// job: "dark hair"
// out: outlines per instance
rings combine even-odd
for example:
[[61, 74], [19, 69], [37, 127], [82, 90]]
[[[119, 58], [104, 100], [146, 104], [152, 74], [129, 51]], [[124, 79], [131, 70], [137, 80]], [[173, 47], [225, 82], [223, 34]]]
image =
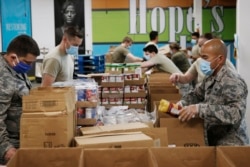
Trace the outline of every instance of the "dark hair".
[[72, 38], [77, 37], [82, 39], [83, 38], [83, 34], [78, 27], [79, 26], [68, 26], [70, 27], [66, 27], [64, 31], [64, 35], [69, 36], [67, 37]]
[[62, 6], [62, 10], [61, 8], [62, 15], [64, 13], [68, 6], [72, 6], [76, 9], [75, 3], [71, 1], [65, 1], [63, 5]]
[[13, 52], [19, 56], [20, 57], [26, 57], [29, 53], [35, 56], [41, 55], [40, 54], [40, 50], [37, 43], [36, 42], [33, 38], [27, 35], [19, 35], [12, 40], [8, 46], [7, 50], [7, 54]]
[[208, 40], [215, 38], [214, 37], [212, 33], [203, 33], [205, 34], [201, 35], [201, 38], [204, 38]]
[[192, 36], [196, 36], [198, 39], [200, 36], [199, 32], [194, 32], [190, 35]]
[[147, 45], [143, 50], [145, 52], [153, 53], [152, 52], [158, 53], [158, 49], [157, 48], [154, 44], [149, 44], [151, 45]]
[[123, 38], [122, 43], [127, 42], [133, 42], [132, 38], [131, 38], [127, 36]]
[[158, 31], [151, 31], [149, 35], [150, 39], [151, 40], [155, 40], [158, 36]]
[[174, 49], [178, 50], [181, 49], [180, 45], [178, 43], [174, 42], [173, 43], [169, 43], [171, 44], [169, 45], [170, 49]]

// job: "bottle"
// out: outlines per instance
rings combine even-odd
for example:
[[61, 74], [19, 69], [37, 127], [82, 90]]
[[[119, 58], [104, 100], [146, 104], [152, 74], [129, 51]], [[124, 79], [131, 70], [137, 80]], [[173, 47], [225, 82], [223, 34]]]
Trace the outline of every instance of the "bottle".
[[164, 99], [161, 99], [160, 103], [158, 107], [158, 111], [162, 112], [167, 113], [176, 117], [180, 116], [179, 115], [180, 110], [182, 107], [174, 103], [172, 103]]

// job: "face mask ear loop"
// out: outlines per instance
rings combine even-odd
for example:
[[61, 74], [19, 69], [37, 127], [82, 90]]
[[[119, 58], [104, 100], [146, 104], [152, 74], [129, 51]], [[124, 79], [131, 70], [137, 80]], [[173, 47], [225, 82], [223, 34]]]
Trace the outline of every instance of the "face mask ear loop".
[[[17, 63], [19, 63], [20, 62], [16, 54], [14, 55], [16, 58]], [[15, 61], [12, 62], [13, 66], [17, 66], [16, 65]]]

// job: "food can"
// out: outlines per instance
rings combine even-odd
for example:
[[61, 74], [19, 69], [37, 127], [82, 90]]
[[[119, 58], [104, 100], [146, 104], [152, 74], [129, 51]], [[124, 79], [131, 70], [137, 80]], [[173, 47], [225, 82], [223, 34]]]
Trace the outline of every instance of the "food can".
[[86, 108], [85, 111], [85, 118], [92, 118], [92, 108]]
[[132, 74], [132, 79], [135, 80], [139, 80], [139, 74]]
[[138, 86], [130, 86], [130, 92], [134, 93], [138, 93]]

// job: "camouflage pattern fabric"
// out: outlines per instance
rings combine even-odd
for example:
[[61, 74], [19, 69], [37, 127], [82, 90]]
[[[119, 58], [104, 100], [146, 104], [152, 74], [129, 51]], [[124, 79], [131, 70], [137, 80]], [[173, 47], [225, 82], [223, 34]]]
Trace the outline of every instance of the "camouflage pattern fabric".
[[182, 98], [181, 102], [184, 106], [192, 104], [198, 104], [198, 112], [200, 118], [204, 119], [205, 137], [206, 144], [211, 146], [224, 145], [244, 145], [249, 144], [245, 119], [246, 106], [248, 91], [245, 81], [241, 78], [239, 74], [234, 71], [230, 70], [225, 64], [221, 69], [216, 76], [210, 76], [205, 78], [201, 84], [188, 94]]
[[28, 94], [31, 87], [31, 84], [26, 74], [18, 74], [10, 67], [2, 56], [0, 56], [0, 163], [4, 163], [3, 159], [6, 151], [12, 147], [19, 148], [19, 139], [20, 123], [20, 119], [22, 111], [22, 96]]

